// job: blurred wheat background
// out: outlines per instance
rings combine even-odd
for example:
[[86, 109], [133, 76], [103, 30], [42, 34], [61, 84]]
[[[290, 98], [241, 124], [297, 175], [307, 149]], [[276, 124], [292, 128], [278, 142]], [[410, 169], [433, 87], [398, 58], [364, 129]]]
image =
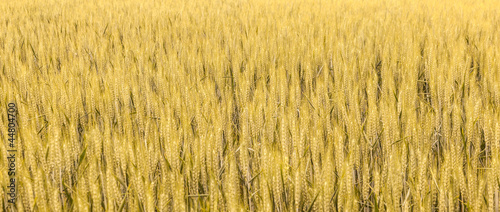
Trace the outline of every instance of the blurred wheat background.
[[0, 182], [0, 208], [7, 212], [8, 161], [7, 156], [7, 104], [14, 101], [18, 106], [17, 161], [17, 201], [15, 207], [20, 211], [415, 211], [499, 211], [500, 141], [500, 2], [491, 0], [473, 1], [394, 1], [264, 0], [111, 1], [97, 0], [61, 0], [0, 2]]

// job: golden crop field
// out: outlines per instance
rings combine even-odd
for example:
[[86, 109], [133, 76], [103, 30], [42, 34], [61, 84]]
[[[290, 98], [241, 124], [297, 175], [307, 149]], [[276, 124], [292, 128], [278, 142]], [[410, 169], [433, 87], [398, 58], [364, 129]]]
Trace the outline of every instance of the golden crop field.
[[383, 211], [499, 211], [500, 171], [500, 2], [494, 0], [420, 1], [398, 0], [274, 0], [168, 0], [164, 1], [142, 0], [21, 0], [0, 2], [0, 207], [3, 211]]

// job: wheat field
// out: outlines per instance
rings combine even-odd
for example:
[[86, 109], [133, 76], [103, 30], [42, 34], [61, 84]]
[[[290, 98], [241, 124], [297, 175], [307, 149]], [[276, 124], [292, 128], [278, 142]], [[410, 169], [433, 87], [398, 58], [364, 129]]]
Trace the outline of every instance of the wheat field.
[[20, 0], [0, 3], [0, 208], [4, 211], [374, 211], [499, 211], [500, 169], [500, 2], [492, 0], [422, 1], [397, 0], [314, 0], [168, 0], [164, 1], [140, 0]]

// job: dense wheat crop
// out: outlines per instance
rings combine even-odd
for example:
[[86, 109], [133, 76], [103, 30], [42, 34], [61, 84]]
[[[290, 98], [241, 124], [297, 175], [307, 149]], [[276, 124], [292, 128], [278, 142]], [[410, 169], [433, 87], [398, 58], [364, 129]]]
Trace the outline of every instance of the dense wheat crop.
[[500, 3], [491, 0], [475, 1], [398, 1], [260, 0], [189, 0], [185, 1], [95, 0], [61, 0], [33, 1], [0, 2], [0, 206], [3, 210], [34, 211], [432, 211], [499, 211], [500, 137]]

